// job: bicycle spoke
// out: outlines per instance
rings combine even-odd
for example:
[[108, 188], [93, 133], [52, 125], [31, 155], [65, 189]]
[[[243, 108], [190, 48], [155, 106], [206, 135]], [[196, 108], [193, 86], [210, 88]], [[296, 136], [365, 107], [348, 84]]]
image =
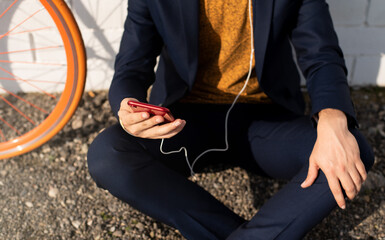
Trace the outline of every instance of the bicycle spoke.
[[28, 52], [36, 51], [40, 50], [53, 49], [57, 48], [61, 48], [63, 46], [47, 46], [49, 47], [34, 48], [30, 49], [18, 50], [6, 52], [0, 52], [0, 55], [13, 53]]
[[13, 32], [8, 34], [7, 36], [20, 34], [24, 33], [28, 33], [40, 31], [54, 28], [52, 26], [48, 26], [46, 27], [38, 28], [34, 29], [26, 30], [18, 32]]
[[5, 69], [1, 67], [0, 66], [0, 70], [4, 72], [9, 74], [17, 79], [26, 83], [38, 90], [44, 93], [48, 96], [49, 96], [54, 99], [55, 99], [57, 98], [53, 95], [45, 91], [33, 84], [23, 79], [16, 76], [10, 72]]
[[[49, 83], [56, 84], [65, 84], [65, 82], [52, 81], [46, 80], [36, 80], [28, 79], [24, 79], [24, 81], [31, 82]], [[20, 79], [12, 78], [10, 78], [0, 77], [0, 80], [15, 81], [21, 81]]]
[[18, 0], [15, 0], [4, 12], [0, 15], [0, 19], [6, 12], [8, 12], [12, 7]]
[[24, 23], [30, 19], [42, 10], [43, 9], [40, 9], [38, 10], [28, 17], [18, 24], [13, 28], [6, 33], [2, 35], [0, 35], [0, 39], [1, 39], [5, 36], [6, 36], [17, 28]]
[[48, 63], [34, 62], [18, 61], [2, 60], [0, 60], [0, 62], [5, 63], [10, 63], [27, 64], [40, 65], [57, 66], [66, 66], [66, 64], [58, 63]]
[[36, 123], [31, 119], [27, 116], [19, 109], [7, 100], [7, 99], [0, 95], [0, 99], [1, 99], [16, 111], [21, 115], [27, 120], [34, 125], [36, 125]]
[[0, 116], [0, 121], [1, 121], [13, 130], [18, 134], [20, 135], [20, 132], [14, 127], [1, 117]]
[[7, 90], [1, 87], [0, 88], [0, 89], [4, 90], [4, 91], [13, 96], [26, 103], [38, 110], [46, 114], [47, 114], [49, 113], [45, 110], [37, 106], [25, 99], [15, 94], [14, 93]]

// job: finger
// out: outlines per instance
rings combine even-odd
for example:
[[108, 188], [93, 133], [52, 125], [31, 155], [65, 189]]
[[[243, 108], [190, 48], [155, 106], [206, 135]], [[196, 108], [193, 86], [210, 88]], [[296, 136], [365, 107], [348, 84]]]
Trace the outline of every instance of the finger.
[[346, 208], [346, 204], [343, 193], [341, 187], [340, 183], [337, 177], [333, 176], [334, 177], [328, 177], [328, 175], [326, 175], [330, 189], [338, 205], [341, 209], [345, 209]]
[[120, 106], [120, 110], [127, 110], [131, 112], [132, 112], [132, 110], [130, 106], [128, 104], [129, 101], [137, 101], [138, 103], [138, 100], [134, 98], [126, 98], [122, 100]]
[[349, 174], [354, 183], [356, 191], [356, 196], [358, 193], [361, 189], [361, 188], [363, 181], [361, 176], [357, 168], [354, 166], [349, 172]]
[[[138, 117], [137, 122], [132, 122], [125, 126], [126, 128], [132, 135], [140, 137], [149, 137], [144, 134], [142, 134], [148, 130], [150, 132], [154, 132], [154, 127], [158, 125], [163, 122], [164, 122], [164, 118], [160, 116], [154, 116], [146, 120], [148, 113], [144, 113], [140, 113], [140, 117]], [[135, 114], [130, 114], [133, 115]]]
[[150, 114], [146, 112], [142, 112], [132, 113], [125, 111], [120, 111], [119, 110], [118, 115], [124, 125], [133, 125], [141, 123], [149, 119], [150, 118]]
[[146, 138], [158, 139], [165, 138], [169, 138], [175, 135], [181, 131], [184, 127], [186, 123], [184, 120], [178, 119], [170, 123], [169, 123], [151, 128], [144, 131], [143, 130], [142, 136]]
[[361, 177], [363, 183], [367, 178], [367, 172], [363, 163], [361, 159], [359, 159], [361, 160], [356, 162], [356, 167]]
[[354, 182], [350, 175], [346, 171], [341, 177], [340, 175], [339, 180], [344, 190], [347, 197], [352, 200], [356, 196], [357, 192], [357, 190]]
[[303, 183], [301, 185], [302, 188], [306, 188], [311, 186], [317, 178], [319, 169], [316, 164], [313, 163], [313, 161], [310, 161], [309, 166], [307, 177]]
[[172, 137], [176, 135], [180, 132], [182, 131], [184, 126], [180, 126], [182, 127], [179, 127], [173, 131], [168, 134], [156, 137], [156, 139], [167, 139]]

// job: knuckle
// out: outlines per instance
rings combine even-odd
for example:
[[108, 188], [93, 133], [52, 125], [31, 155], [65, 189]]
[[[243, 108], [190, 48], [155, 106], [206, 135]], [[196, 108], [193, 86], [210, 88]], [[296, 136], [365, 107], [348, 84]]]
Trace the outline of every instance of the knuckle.
[[337, 167], [337, 171], [343, 173], [347, 172], [347, 168], [345, 164], [339, 164]]
[[127, 129], [132, 135], [136, 135], [135, 136], [139, 134], [139, 131], [136, 129], [134, 129], [130, 128], [132, 129]]
[[334, 189], [333, 192], [333, 194], [338, 196], [341, 195], [342, 195], [342, 191], [339, 187], [338, 189]]
[[355, 193], [356, 191], [357, 190], [353, 187], [346, 187], [345, 189], [346, 193]]

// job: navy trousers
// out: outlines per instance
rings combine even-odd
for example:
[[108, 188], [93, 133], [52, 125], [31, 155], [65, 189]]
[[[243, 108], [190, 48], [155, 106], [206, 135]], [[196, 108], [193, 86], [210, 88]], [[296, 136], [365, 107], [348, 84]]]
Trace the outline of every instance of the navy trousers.
[[[275, 178], [290, 180], [288, 184], [267, 201], [250, 221], [245, 220], [230, 210], [206, 191], [187, 178], [190, 174], [183, 152], [164, 156], [159, 150], [160, 140], [141, 139], [129, 135], [117, 124], [103, 131], [93, 142], [88, 153], [88, 166], [91, 175], [99, 187], [106, 189], [113, 195], [146, 214], [179, 230], [185, 238], [198, 240], [211, 239], [264, 239], [300, 239], [333, 210], [337, 206], [324, 175], [321, 171], [315, 183], [305, 190], [300, 187], [307, 175], [309, 157], [316, 139], [316, 131], [308, 116], [293, 114], [276, 105], [237, 104], [229, 116], [229, 150], [225, 152], [210, 152], [199, 159], [194, 168], [195, 173], [201, 171], [204, 167], [219, 163], [230, 163], [244, 168], [255, 173]], [[170, 139], [165, 139], [163, 151], [172, 151], [184, 146], [188, 149], [188, 157], [191, 162], [204, 150], [212, 148], [224, 148], [224, 118], [229, 105], [194, 104], [178, 103], [169, 108], [176, 117], [184, 119], [188, 122], [182, 132]], [[350, 129], [359, 144], [362, 159], [367, 169], [372, 166], [374, 159], [372, 149], [357, 129]]]

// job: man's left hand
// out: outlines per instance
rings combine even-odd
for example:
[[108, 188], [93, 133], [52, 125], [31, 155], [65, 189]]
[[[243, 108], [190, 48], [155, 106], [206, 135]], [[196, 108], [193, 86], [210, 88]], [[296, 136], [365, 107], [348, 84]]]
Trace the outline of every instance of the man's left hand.
[[323, 171], [326, 177], [332, 193], [336, 201], [340, 208], [345, 209], [346, 204], [342, 188], [344, 190], [348, 198], [352, 199], [357, 195], [361, 188], [362, 184], [366, 179], [367, 175], [364, 165], [361, 160], [359, 148], [355, 138], [348, 129], [346, 116], [342, 111], [334, 109], [325, 109], [319, 112], [319, 119], [317, 129], [317, 139], [309, 160], [309, 168], [307, 178], [300, 186], [306, 188], [311, 186], [317, 178], [319, 169]]

